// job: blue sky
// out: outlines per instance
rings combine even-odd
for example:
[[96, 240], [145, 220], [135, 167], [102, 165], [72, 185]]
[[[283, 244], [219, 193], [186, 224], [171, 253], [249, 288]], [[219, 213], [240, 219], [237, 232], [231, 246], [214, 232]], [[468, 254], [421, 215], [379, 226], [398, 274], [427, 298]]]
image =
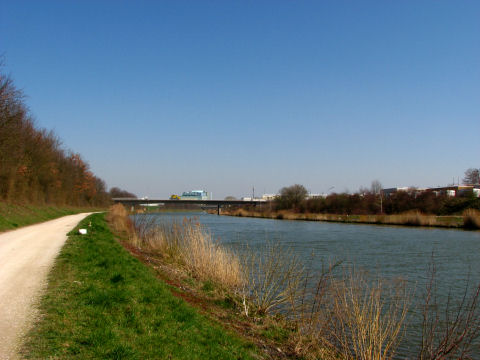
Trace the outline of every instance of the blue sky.
[[215, 198], [248, 195], [254, 185], [257, 193], [273, 193], [283, 186], [300, 183], [316, 194], [335, 186], [335, 191], [355, 190], [377, 178], [385, 187], [444, 185], [461, 176], [468, 167], [480, 167], [480, 1], [102, 1], [0, 1], [0, 53], [4, 55], [5, 69], [27, 96], [27, 102], [39, 126], [54, 129], [67, 147], [82, 154], [94, 172], [112, 186], [120, 186], [141, 196], [162, 197], [192, 189], [212, 191]]

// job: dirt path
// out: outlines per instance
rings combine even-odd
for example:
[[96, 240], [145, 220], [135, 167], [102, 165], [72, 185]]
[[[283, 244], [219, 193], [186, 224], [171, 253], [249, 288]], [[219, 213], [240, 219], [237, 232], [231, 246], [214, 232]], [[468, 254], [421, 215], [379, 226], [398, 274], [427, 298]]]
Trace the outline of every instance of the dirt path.
[[89, 214], [78, 214], [64, 217], [43, 223], [0, 234], [0, 359], [18, 359], [17, 352], [21, 338], [25, 333], [35, 316], [34, 305], [46, 283], [46, 278], [55, 258], [67, 238], [66, 234]]

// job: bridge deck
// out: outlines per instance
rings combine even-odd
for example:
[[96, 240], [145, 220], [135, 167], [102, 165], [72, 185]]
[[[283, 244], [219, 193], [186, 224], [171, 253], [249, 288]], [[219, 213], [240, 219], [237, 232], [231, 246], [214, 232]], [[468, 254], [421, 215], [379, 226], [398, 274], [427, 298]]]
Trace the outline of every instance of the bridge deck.
[[149, 199], [127, 198], [114, 198], [112, 199], [115, 203], [134, 204], [153, 204], [157, 203], [170, 204], [191, 204], [214, 205], [250, 205], [265, 204], [269, 202], [262, 200], [253, 200], [249, 201], [237, 200], [183, 200], [161, 199]]

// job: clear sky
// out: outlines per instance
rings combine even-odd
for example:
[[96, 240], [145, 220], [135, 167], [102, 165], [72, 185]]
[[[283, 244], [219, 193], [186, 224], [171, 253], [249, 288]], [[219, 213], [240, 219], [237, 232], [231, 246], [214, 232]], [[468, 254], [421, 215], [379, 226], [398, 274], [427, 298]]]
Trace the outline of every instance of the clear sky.
[[355, 190], [377, 178], [385, 187], [445, 185], [462, 176], [467, 168], [480, 166], [480, 1], [338, 1], [98, 1], [30, 1], [0, 0], [0, 51], [4, 56], [4, 69], [27, 96], [27, 102], [39, 126], [55, 130], [66, 146], [86, 158], [94, 172], [112, 186], [120, 186], [141, 196], [160, 197], [193, 189], [212, 191], [215, 198], [249, 195], [254, 185], [257, 193], [273, 193], [283, 186], [300, 183], [316, 194], [335, 186], [334, 191]]

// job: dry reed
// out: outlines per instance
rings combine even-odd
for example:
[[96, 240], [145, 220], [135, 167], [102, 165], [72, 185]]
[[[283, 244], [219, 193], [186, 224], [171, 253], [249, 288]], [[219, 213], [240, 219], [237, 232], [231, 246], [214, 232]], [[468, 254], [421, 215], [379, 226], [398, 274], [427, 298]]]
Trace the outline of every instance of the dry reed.
[[158, 224], [153, 221], [151, 217], [135, 216], [134, 221], [137, 237], [132, 239], [136, 246], [152, 251], [161, 256], [182, 266], [194, 276], [202, 280], [210, 280], [230, 288], [240, 288], [243, 283], [243, 279], [240, 262], [237, 255], [219, 244], [205, 228], [199, 223], [185, 219], [182, 224], [174, 223], [166, 223]]
[[369, 360], [392, 359], [403, 334], [404, 322], [407, 312], [409, 300], [406, 288], [402, 282], [389, 282], [379, 279], [371, 279], [364, 273], [351, 271], [340, 277], [331, 275], [338, 262], [321, 274], [309, 302], [303, 309], [301, 316], [298, 320], [297, 331], [295, 335], [295, 347], [300, 354], [308, 359], [360, 359]]
[[[439, 218], [433, 215], [427, 215], [415, 210], [399, 214], [387, 215], [383, 214], [379, 215], [359, 215], [337, 214], [307, 213], [298, 213], [286, 210], [274, 211], [265, 211], [261, 212], [238, 209], [234, 211], [225, 210], [222, 214], [244, 217], [252, 217], [267, 218], [283, 220], [327, 221], [335, 222], [359, 223], [393, 225], [420, 226], [458, 227], [459, 225], [455, 222], [451, 222], [439, 221]], [[477, 226], [475, 221], [479, 221], [477, 215], [464, 215], [467, 226]]]
[[444, 309], [437, 301], [437, 283], [436, 268], [432, 253], [432, 262], [429, 267], [428, 280], [426, 284], [425, 300], [422, 312], [423, 317], [421, 342], [418, 356], [418, 360], [466, 359], [478, 358], [478, 339], [480, 336], [480, 284], [471, 292], [469, 288], [469, 280], [465, 286], [463, 295], [459, 301], [454, 302], [449, 293]]
[[427, 215], [423, 214], [418, 211], [411, 211], [396, 215], [390, 215], [385, 217], [382, 223], [391, 224], [405, 225], [418, 226], [432, 226], [436, 224], [435, 216]]
[[128, 212], [122, 204], [116, 204], [111, 206], [106, 216], [107, 221], [112, 225], [115, 231], [120, 232], [126, 232], [133, 236], [133, 224], [128, 216]]
[[250, 312], [250, 307], [254, 313], [260, 315], [269, 313], [274, 310], [285, 309], [285, 304], [289, 303], [294, 306], [300, 294], [302, 280], [305, 275], [303, 266], [298, 258], [289, 250], [277, 243], [267, 242], [263, 249], [258, 250], [254, 252], [247, 249], [243, 252], [242, 261], [242, 265], [246, 286], [243, 293], [243, 310], [247, 316]]
[[473, 209], [467, 209], [463, 214], [463, 223], [465, 228], [468, 229], [480, 229], [480, 211]]

